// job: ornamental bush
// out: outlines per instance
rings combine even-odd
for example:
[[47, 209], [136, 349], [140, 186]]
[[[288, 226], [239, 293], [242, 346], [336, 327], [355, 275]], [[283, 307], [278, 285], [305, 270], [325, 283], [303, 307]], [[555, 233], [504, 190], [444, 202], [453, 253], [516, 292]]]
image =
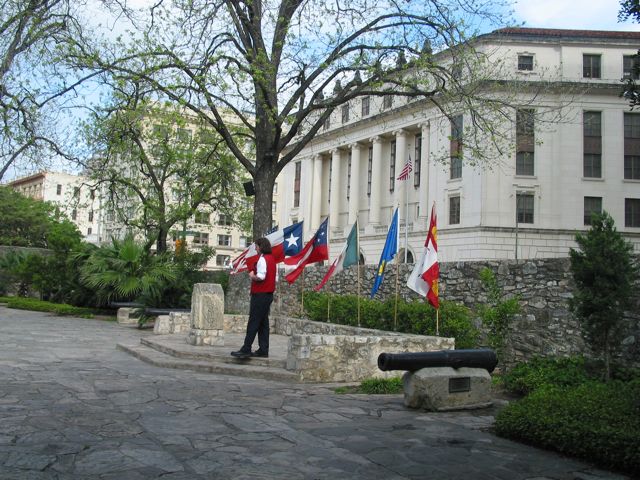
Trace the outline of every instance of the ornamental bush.
[[6, 297], [7, 306], [10, 308], [25, 310], [55, 313], [59, 315], [66, 315], [87, 318], [93, 318], [93, 310], [91, 309], [81, 307], [77, 307], [66, 304], [59, 304], [46, 301], [42, 301], [37, 299], [21, 297]]
[[[395, 309], [395, 300], [391, 299], [384, 302], [364, 298], [360, 298], [360, 323], [362, 327], [390, 331], [423, 335], [436, 335], [436, 310], [424, 301], [416, 300], [409, 302], [399, 299], [397, 309], [397, 326], [394, 321]], [[357, 326], [358, 316], [357, 295], [335, 295], [312, 292], [305, 292], [304, 299], [304, 308], [308, 317], [312, 320], [325, 322], [329, 320], [334, 323], [353, 326]], [[456, 348], [473, 348], [477, 346], [478, 336], [478, 331], [472, 323], [470, 310], [462, 305], [446, 301], [440, 301], [439, 334], [446, 337], [454, 337], [456, 341]]]
[[582, 384], [589, 380], [585, 359], [579, 356], [562, 358], [549, 358], [535, 357], [525, 363], [519, 363], [501, 378], [504, 386], [510, 392], [523, 395], [531, 393], [544, 385], [563, 386], [574, 386]]
[[620, 470], [635, 476], [640, 474], [640, 379], [627, 382], [614, 380], [608, 383], [589, 381], [576, 386], [542, 385], [524, 398], [508, 405], [496, 417], [495, 428], [498, 435], [553, 450], [587, 460], [605, 468]]

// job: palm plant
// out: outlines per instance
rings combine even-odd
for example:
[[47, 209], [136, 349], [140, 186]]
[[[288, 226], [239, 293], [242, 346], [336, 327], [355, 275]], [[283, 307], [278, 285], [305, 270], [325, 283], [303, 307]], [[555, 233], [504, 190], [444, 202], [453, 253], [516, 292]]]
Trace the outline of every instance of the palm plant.
[[168, 255], [153, 255], [148, 252], [130, 236], [122, 240], [113, 239], [111, 245], [96, 249], [89, 257], [81, 269], [81, 280], [86, 286], [96, 289], [97, 297], [101, 303], [107, 303], [113, 301], [131, 301], [143, 295], [156, 295], [167, 283], [175, 280], [177, 276], [176, 268]]

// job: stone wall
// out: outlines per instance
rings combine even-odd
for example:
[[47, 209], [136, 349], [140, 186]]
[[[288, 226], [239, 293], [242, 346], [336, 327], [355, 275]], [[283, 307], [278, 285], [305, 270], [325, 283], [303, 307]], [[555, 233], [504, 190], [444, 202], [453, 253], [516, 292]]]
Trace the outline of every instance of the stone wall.
[[[588, 353], [581, 335], [580, 325], [569, 309], [569, 300], [573, 295], [573, 285], [568, 258], [538, 259], [538, 260], [441, 263], [440, 294], [442, 299], [458, 302], [474, 309], [488, 299], [478, 275], [481, 269], [487, 266], [493, 270], [500, 286], [507, 296], [519, 295], [523, 312], [512, 321], [508, 338], [507, 363], [530, 358], [535, 355], [568, 355], [578, 353]], [[286, 317], [301, 317], [301, 289], [310, 290], [321, 280], [328, 266], [311, 266], [292, 286], [285, 283], [282, 271], [271, 312]], [[361, 296], [368, 296], [375, 275], [376, 265], [360, 266], [360, 282], [354, 266], [335, 276], [323, 290], [338, 294], [357, 294], [359, 283]], [[633, 306], [625, 316], [625, 333], [621, 348], [621, 359], [627, 363], [640, 366], [640, 287], [633, 300]], [[226, 311], [236, 313], [248, 313], [249, 281], [247, 274], [231, 275], [226, 297]], [[390, 265], [376, 298], [383, 300], [394, 295], [396, 278], [396, 265]], [[406, 299], [415, 299], [419, 296], [405, 286], [405, 282], [413, 265], [400, 265], [398, 269], [400, 277], [400, 295]], [[475, 322], [480, 326], [480, 319]]]

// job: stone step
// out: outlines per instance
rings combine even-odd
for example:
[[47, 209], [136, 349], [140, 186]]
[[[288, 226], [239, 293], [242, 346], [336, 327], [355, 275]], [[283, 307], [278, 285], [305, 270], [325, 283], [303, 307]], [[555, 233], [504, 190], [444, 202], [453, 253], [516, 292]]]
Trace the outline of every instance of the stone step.
[[141, 343], [135, 345], [119, 343], [116, 348], [145, 362], [159, 367], [168, 368], [190, 370], [207, 373], [212, 373], [290, 382], [299, 382], [298, 375], [283, 368], [261, 365], [254, 363], [254, 359], [232, 363], [210, 359], [209, 360], [188, 358], [178, 358]]
[[160, 340], [151, 337], [149, 338], [141, 338], [141, 344], [176, 358], [209, 361], [219, 363], [223, 363], [241, 365], [246, 365], [250, 362], [251, 366], [258, 366], [285, 369], [286, 365], [286, 360], [281, 358], [273, 358], [277, 352], [274, 351], [270, 358], [265, 358], [253, 357], [249, 359], [239, 359], [230, 355], [230, 348], [226, 348], [188, 345], [183, 342], [177, 344], [166, 341], [166, 339]]

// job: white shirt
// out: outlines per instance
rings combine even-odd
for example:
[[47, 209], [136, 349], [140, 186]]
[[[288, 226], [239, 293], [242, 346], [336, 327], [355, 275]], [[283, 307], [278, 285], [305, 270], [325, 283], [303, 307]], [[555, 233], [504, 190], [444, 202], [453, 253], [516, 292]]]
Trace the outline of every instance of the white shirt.
[[256, 277], [261, 281], [265, 280], [267, 269], [266, 262], [263, 256], [261, 255], [257, 263], [256, 268]]

